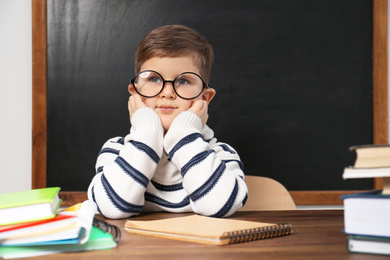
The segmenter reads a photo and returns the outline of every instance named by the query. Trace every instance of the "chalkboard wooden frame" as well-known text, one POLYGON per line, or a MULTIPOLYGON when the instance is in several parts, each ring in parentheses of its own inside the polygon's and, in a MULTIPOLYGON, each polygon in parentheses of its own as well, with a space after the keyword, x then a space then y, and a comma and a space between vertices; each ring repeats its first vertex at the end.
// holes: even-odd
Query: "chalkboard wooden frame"
MULTIPOLYGON (((32 119, 33 123, 32 128, 32 188, 39 188, 46 187, 47 133, 47 21, 47 4, 46 0, 32 0, 32 19, 33 47, 32 51, 33 59, 33 83, 32 87, 33 95, 32 119)), ((375 144, 388 143, 388 94, 387 51, 388 45, 387 26, 387 0, 373 0, 373 114, 373 139, 375 144)), ((318 205, 341 204, 340 195, 353 191, 327 191, 289 191, 297 205, 318 205)), ((61 195, 65 202, 65 205, 70 205, 86 199, 86 192, 62 192, 61 195)), ((374 180, 374 189, 380 189, 383 184, 380 178, 374 180)))

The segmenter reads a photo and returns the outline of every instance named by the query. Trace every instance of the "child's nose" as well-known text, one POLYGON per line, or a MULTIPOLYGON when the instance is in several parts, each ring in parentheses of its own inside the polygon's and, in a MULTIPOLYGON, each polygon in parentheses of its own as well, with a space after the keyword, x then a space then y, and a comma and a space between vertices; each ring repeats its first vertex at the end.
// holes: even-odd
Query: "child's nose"
POLYGON ((173 85, 171 82, 166 82, 163 90, 160 95, 161 97, 170 98, 174 98, 176 94, 174 90, 173 85))

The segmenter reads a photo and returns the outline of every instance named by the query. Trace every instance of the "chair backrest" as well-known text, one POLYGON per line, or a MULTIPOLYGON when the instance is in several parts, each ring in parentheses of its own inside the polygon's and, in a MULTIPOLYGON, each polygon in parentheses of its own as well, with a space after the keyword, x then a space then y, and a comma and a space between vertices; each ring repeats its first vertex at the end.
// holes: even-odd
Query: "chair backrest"
POLYGON ((275 180, 266 177, 254 176, 248 176, 248 175, 244 177, 248 188, 248 199, 244 207, 239 210, 242 211, 277 210, 296 210, 296 206, 291 196, 285 187, 280 183, 275 180))

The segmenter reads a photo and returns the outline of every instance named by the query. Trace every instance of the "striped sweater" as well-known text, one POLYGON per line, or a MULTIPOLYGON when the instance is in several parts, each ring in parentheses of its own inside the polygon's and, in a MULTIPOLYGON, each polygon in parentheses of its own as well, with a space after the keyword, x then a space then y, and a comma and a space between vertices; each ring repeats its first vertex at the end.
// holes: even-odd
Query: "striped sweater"
POLYGON ((118 137, 108 140, 103 146, 98 156, 96 164, 96 174, 88 188, 88 198, 96 203, 99 212, 107 218, 126 218, 144 212, 159 211, 178 212, 192 212, 202 215, 216 217, 226 217, 231 215, 245 204, 247 197, 247 189, 240 159, 235 150, 227 144, 218 142, 214 137, 214 133, 207 125, 203 127, 200 118, 188 111, 180 113, 173 121, 170 128, 165 135, 159 117, 152 109, 146 107, 137 110, 132 117, 131 121, 132 125, 130 132, 126 137, 118 137))

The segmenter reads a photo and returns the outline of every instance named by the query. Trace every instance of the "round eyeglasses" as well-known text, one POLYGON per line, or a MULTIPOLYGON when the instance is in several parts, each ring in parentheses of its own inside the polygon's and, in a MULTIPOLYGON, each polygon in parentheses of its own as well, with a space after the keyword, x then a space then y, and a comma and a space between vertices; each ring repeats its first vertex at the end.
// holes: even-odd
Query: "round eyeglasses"
POLYGON ((188 100, 193 99, 197 97, 201 94, 204 89, 209 87, 198 74, 191 72, 185 72, 181 74, 171 81, 169 80, 165 80, 158 72, 151 70, 146 70, 137 74, 131 81, 137 93, 144 97, 149 98, 154 97, 158 95, 162 92, 164 88, 166 83, 171 83, 173 87, 174 91, 180 98, 188 100))

